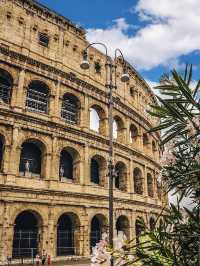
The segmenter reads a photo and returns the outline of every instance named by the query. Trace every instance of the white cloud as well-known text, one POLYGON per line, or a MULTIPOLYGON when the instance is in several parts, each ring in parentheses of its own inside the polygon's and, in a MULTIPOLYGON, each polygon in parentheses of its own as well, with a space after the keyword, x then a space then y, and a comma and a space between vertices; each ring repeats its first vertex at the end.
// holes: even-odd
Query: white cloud
POLYGON ((101 41, 108 45, 111 54, 115 48, 120 48, 129 62, 138 68, 148 70, 161 64, 163 65, 170 64, 177 66, 179 57, 200 49, 200 36, 199 32, 200 26, 200 21, 199 17, 200 11, 200 0, 139 0, 137 5, 134 9, 139 18, 147 21, 147 25, 138 29, 136 33, 128 36, 128 29, 138 26, 128 24, 124 18, 119 18, 114 21, 114 25, 106 29, 89 29, 87 33, 87 37, 90 42, 97 41, 101 41))

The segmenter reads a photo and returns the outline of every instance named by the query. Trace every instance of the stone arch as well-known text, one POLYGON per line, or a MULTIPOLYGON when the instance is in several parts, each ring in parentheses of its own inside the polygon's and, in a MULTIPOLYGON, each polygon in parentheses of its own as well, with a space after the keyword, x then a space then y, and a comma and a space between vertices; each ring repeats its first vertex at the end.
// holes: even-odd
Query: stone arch
POLYGON ((125 163, 121 161, 118 161, 115 165, 115 178, 114 182, 115 184, 115 188, 120 189, 118 190, 126 191, 127 189, 127 167, 125 163))
POLYGON ((80 120, 80 113, 81 105, 80 101, 78 97, 71 93, 68 92, 63 95, 62 99, 61 116, 66 122, 74 124, 79 124, 80 120))
POLYGON ((97 104, 93 104, 90 108, 90 129, 95 131, 101 134, 105 135, 106 133, 106 113, 104 109, 98 105, 97 104))
POLYGON ((0 172, 4 171, 3 170, 3 166, 4 156, 5 143, 5 139, 4 134, 3 136, 0 132, 0 172))
POLYGON ((1 68, 0 69, 0 104, 10 104, 12 95, 13 83, 13 78, 9 72, 1 68))
POLYGON ((118 141, 122 141, 123 143, 124 139, 124 128, 125 128, 123 119, 118 115, 115 115, 113 118, 113 138, 118 141))
POLYGON ((134 145, 135 144, 137 144, 138 136, 139 132, 138 134, 138 128, 133 124, 131 124, 130 127, 130 132, 129 130, 130 134, 130 143, 134 145))
POLYGON ((70 179, 74 181, 75 182, 79 182, 80 178, 80 155, 76 149, 72 147, 66 146, 68 147, 63 148, 60 153, 60 158, 59 175, 62 180, 65 179, 70 179))
POLYGON ((138 194, 142 195, 143 193, 143 184, 142 171, 137 167, 136 167, 133 172, 134 184, 134 191, 137 195, 138 194))
POLYGON ((99 241, 101 238, 103 233, 107 232, 107 227, 108 223, 107 222, 107 218, 102 214, 95 214, 91 220, 90 225, 90 248, 94 247, 99 241))
POLYGON ((61 215, 60 216, 57 222, 56 231, 57 239, 56 252, 57 256, 79 255, 80 249, 80 220, 78 216, 75 213, 71 212, 66 212, 61 215))
POLYGON ((149 173, 147 173, 147 187, 148 195, 149 197, 153 197, 154 196, 153 183, 153 178, 151 174, 149 173))
POLYGON ((149 222, 149 226, 150 230, 154 230, 156 225, 156 222, 154 217, 150 217, 149 222))
POLYGON ((27 209, 29 210, 24 210, 17 215, 15 219, 14 226, 13 242, 12 255, 13 258, 19 258, 24 257, 28 258, 35 257, 41 249, 41 242, 43 221, 42 218, 38 212, 31 210, 27 209))
POLYGON ((99 155, 95 154, 97 155, 92 156, 90 160, 90 181, 95 184, 97 184, 103 186, 105 185, 106 172, 107 170, 106 164, 106 160, 103 156, 99 155))
POLYGON ((124 215, 121 215, 117 218, 116 223, 116 227, 117 235, 121 234, 119 233, 122 232, 123 232, 128 240, 129 238, 130 240, 130 225, 128 217, 124 215))
POLYGON ((143 217, 139 216, 136 218, 135 225, 135 232, 136 240, 136 244, 139 244, 139 238, 141 234, 144 229, 144 221, 143 217))
POLYGON ((46 147, 43 142, 33 138, 30 138, 26 140, 21 144, 21 149, 20 160, 19 169, 20 175, 23 175, 29 177, 35 176, 36 177, 43 177, 44 171, 44 165, 43 167, 44 161, 44 156, 46 152, 46 147))
POLYGON ((48 86, 45 82, 38 80, 32 80, 29 84, 27 90, 26 104, 26 108, 30 111, 31 111, 48 114, 49 105, 49 101, 50 91, 48 86))

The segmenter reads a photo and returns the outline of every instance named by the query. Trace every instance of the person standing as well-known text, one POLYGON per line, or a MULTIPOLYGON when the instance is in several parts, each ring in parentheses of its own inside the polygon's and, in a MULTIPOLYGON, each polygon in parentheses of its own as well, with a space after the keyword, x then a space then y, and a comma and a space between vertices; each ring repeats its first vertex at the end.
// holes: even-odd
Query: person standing
POLYGON ((43 249, 41 258, 42 260, 42 265, 44 266, 45 265, 46 257, 47 259, 47 254, 45 250, 43 249))

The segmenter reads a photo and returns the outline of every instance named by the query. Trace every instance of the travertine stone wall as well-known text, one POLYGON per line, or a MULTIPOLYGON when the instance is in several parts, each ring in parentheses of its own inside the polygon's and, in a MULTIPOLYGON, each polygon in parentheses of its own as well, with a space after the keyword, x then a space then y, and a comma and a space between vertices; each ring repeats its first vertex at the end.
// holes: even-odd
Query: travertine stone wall
MULTIPOLYGON (((76 226, 75 233, 75 244, 78 256, 90 256, 90 235, 92 218, 96 215, 104 217, 108 222, 108 172, 107 168, 108 150, 108 94, 105 87, 106 74, 104 66, 106 61, 106 56, 94 48, 89 48, 89 57, 91 64, 90 70, 84 71, 79 67, 82 57, 82 51, 87 45, 83 29, 79 29, 69 21, 50 11, 30 0, 0 0, 0 71, 7 71, 13 79, 12 93, 10 104, 0 103, 0 137, 3 143, 3 156, 0 175, 0 262, 12 256, 13 236, 15 219, 22 211, 30 211, 37 217, 40 237, 38 245, 40 253, 43 248, 55 259, 57 240, 57 223, 60 216, 65 213, 70 214, 76 226), (28 140, 40 143, 42 151, 42 162, 41 177, 22 176, 19 171, 20 156, 23 143, 28 140), (47 115, 28 110, 26 106, 27 89, 32 80, 43 81, 49 87, 49 107, 47 115), (61 117, 61 107, 64 93, 69 93, 77 97, 80 103, 79 120, 77 124, 66 123, 61 117), (75 176, 74 180, 60 180, 59 174, 60 154, 64 147, 74 151, 76 155, 74 166, 75 176), (90 182, 90 161, 94 155, 101 159, 101 183, 97 185, 90 182), (99 111, 100 121, 100 131, 96 132, 90 129, 90 107, 94 107, 99 111), (38 42, 38 32, 46 33, 49 37, 49 47, 43 47, 38 42), (96 73, 93 64, 97 61, 101 64, 101 73, 96 73)), ((147 224, 150 217, 158 215, 166 199, 162 195, 158 198, 157 183, 157 177, 160 169, 159 160, 159 134, 148 134, 148 145, 143 145, 143 134, 158 122, 148 116, 145 110, 149 103, 155 103, 154 96, 146 83, 130 65, 128 69, 131 78, 129 83, 125 85, 119 80, 122 72, 122 65, 118 61, 117 70, 117 89, 114 93, 114 114, 120 121, 121 126, 114 144, 114 163, 122 162, 126 168, 123 186, 124 190, 114 189, 114 210, 115 222, 121 215, 126 217, 128 221, 128 228, 126 232, 129 238, 135 237, 135 222, 138 217, 143 217, 147 224), (141 170, 143 182, 143 195, 137 195, 134 191, 133 170, 137 167, 141 170), (148 197, 147 176, 148 172, 153 178, 153 197, 148 197), (138 132, 136 139, 131 144, 130 137, 130 125, 136 125, 138 132), (152 141, 155 141, 156 149, 152 149, 152 141)))

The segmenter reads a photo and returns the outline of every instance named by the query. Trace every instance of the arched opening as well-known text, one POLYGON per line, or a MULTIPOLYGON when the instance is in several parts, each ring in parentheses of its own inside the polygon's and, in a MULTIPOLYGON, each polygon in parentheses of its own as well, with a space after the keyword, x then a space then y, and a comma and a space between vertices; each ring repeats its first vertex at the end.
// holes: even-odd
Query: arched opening
POLYGON ((148 148, 149 140, 147 133, 144 133, 143 136, 143 146, 147 148, 148 148))
POLYGON ((123 141, 123 134, 124 128, 124 124, 121 118, 117 116, 115 116, 113 120, 113 138, 118 141, 123 141))
POLYGON ((78 152, 74 149, 69 147, 62 149, 60 156, 60 166, 59 173, 60 179, 67 179, 77 181, 79 180, 79 172, 80 160, 78 152))
POLYGON ((147 183, 148 195, 149 197, 153 197, 154 196, 153 189, 153 179, 151 175, 151 174, 148 173, 147 176, 147 183))
POLYGON ((42 157, 42 153, 43 147, 42 149, 43 144, 38 141, 31 140, 27 140, 29 141, 24 142, 21 147, 21 152, 19 169, 20 175, 29 176, 29 177, 33 176, 37 176, 40 177, 41 175, 42 157))
POLYGON ((117 235, 121 235, 120 234, 122 235, 122 233, 125 234, 126 238, 129 239, 129 231, 130 227, 129 225, 129 221, 127 217, 123 215, 122 215, 117 219, 116 223, 116 227, 117 235))
POLYGON ((127 169, 124 163, 122 162, 118 162, 115 166, 115 188, 120 189, 118 190, 126 191, 126 187, 127 175, 127 169))
POLYGON ((106 116, 104 111, 100 106, 94 105, 90 108, 90 129, 99 133, 105 135, 106 131, 106 119, 105 121, 106 116))
POLYGON ((143 194, 143 182, 142 173, 140 169, 139 168, 135 168, 133 173, 134 179, 134 192, 137 194, 143 194))
POLYGON ((135 125, 131 125, 130 128, 130 143, 132 144, 136 144, 137 143, 138 131, 137 127, 135 125))
POLYGON ((6 71, 2 69, 0 69, 0 103, 2 103, 9 104, 11 100, 12 89, 13 85, 13 80, 10 74, 6 71))
POLYGON ((149 222, 150 230, 154 230, 155 228, 156 222, 155 224, 155 219, 152 217, 151 217, 149 222))
POLYGON ((80 228, 80 224, 76 214, 67 213, 62 215, 61 216, 57 223, 57 256, 59 256, 78 255, 79 251, 79 246, 80 228))
POLYGON ((104 158, 98 155, 96 155, 91 158, 90 167, 90 181, 93 183, 100 185, 104 185, 105 178, 106 172, 105 174, 106 168, 106 162, 104 158))
POLYGON ((28 110, 36 112, 44 113, 48 113, 49 95, 49 89, 47 85, 43 82, 35 80, 36 81, 31 81, 31 82, 28 87, 27 93, 26 106, 28 110))
POLYGON ((156 144, 154 140, 152 142, 152 150, 154 154, 157 150, 156 144))
POLYGON ((139 240, 140 236, 144 229, 144 222, 143 218, 139 217, 136 219, 135 226, 135 230, 136 240, 136 244, 139 244, 139 240))
POLYGON ((69 93, 67 93, 63 96, 61 112, 61 116, 66 122, 74 124, 78 124, 79 120, 79 117, 80 103, 78 99, 78 98, 73 95, 69 93))
POLYGON ((0 135, 0 171, 4 170, 2 169, 3 167, 3 159, 4 149, 4 145, 5 141, 3 136, 0 135))
POLYGON ((14 227, 13 248, 12 258, 20 258, 22 257, 25 258, 34 258, 39 251, 39 243, 40 241, 39 232, 41 228, 41 221, 39 218, 39 216, 34 213, 30 211, 24 211, 18 215, 15 220, 14 227))
POLYGON ((98 214, 94 216, 91 222, 90 242, 91 251, 96 245, 100 240, 102 236, 103 233, 107 231, 107 222, 105 216, 101 215, 102 214, 98 214))

